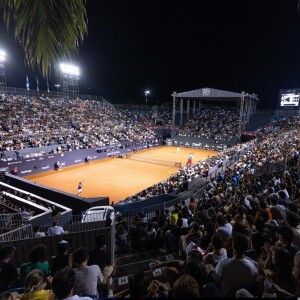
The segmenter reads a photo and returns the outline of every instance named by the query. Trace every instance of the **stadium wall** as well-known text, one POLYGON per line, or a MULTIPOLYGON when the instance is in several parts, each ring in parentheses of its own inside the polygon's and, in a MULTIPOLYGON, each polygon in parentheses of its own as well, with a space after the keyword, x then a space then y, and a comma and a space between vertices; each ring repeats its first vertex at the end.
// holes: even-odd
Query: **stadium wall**
POLYGON ((57 250, 57 245, 61 240, 65 240, 69 242, 69 253, 73 253, 77 248, 81 247, 85 247, 92 250, 95 246, 95 240, 98 235, 103 234, 106 240, 107 250, 109 253, 113 253, 111 245, 113 237, 111 233, 111 228, 104 227, 99 229, 81 232, 70 233, 61 235, 42 237, 40 238, 24 239, 16 241, 11 241, 6 243, 2 243, 1 247, 7 245, 12 245, 16 247, 16 252, 13 258, 12 264, 19 266, 23 263, 29 261, 29 254, 31 249, 35 246, 39 244, 43 244, 46 246, 48 254, 54 256, 58 255, 57 250))
MULTIPOLYGON (((93 160, 97 160, 118 155, 123 155, 133 151, 133 148, 137 150, 147 149, 147 144, 136 143, 130 147, 126 148, 124 143, 118 146, 108 146, 96 148, 91 148, 79 150, 47 155, 38 157, 23 158, 18 160, 4 161, 0 161, 0 168, 8 168, 8 172, 11 174, 14 167, 17 167, 17 175, 22 177, 23 176, 31 175, 49 171, 54 170, 56 161, 58 161, 66 167, 71 166, 77 165, 85 163, 86 156, 90 156, 93 160)), ((162 145, 162 141, 158 141, 153 144, 153 148, 162 145)), ((39 147, 31 150, 32 152, 36 151, 40 151, 39 147)))
POLYGON ((73 210, 73 214, 80 214, 91 207, 96 206, 109 205, 109 197, 87 198, 78 197, 75 195, 67 193, 48 187, 38 184, 20 177, 8 174, 5 174, 5 180, 9 181, 10 185, 11 185, 37 195, 44 198, 62 205, 70 208, 73 210))

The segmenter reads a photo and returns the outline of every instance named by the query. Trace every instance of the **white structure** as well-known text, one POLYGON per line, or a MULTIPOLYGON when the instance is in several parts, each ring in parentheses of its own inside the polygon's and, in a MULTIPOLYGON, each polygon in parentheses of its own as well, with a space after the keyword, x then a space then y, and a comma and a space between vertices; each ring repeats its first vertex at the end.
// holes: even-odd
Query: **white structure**
POLYGON ((58 84, 54 86, 58 87, 57 88, 61 87, 61 91, 65 97, 69 97, 74 98, 78 97, 79 93, 79 79, 80 71, 78 67, 73 65, 61 63, 58 69, 57 68, 58 84))
POLYGON ((6 82, 5 65, 6 53, 2 50, 0 50, 0 93, 5 93, 5 95, 7 90, 6 86, 6 82))

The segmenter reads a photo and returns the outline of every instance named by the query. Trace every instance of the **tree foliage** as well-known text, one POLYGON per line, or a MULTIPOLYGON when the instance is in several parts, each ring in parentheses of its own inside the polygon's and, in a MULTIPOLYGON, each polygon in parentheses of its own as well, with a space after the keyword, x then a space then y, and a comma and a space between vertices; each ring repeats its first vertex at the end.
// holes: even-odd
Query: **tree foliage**
POLYGON ((34 70, 38 69, 42 73, 44 77, 48 77, 51 70, 51 66, 61 60, 70 58, 74 54, 78 52, 80 43, 84 41, 84 37, 87 33, 87 14, 85 4, 85 0, 1 0, 1 5, 3 9, 3 17, 8 29, 13 26, 16 40, 22 45, 25 53, 25 60, 27 65, 34 70))

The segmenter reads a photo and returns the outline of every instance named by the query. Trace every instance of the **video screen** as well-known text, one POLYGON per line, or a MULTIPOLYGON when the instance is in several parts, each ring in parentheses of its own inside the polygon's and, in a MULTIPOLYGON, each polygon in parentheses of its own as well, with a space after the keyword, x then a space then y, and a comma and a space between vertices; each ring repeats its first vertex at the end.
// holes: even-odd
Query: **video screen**
POLYGON ((290 90, 281 90, 280 93, 280 107, 298 107, 299 105, 299 101, 300 89, 294 89, 290 90))

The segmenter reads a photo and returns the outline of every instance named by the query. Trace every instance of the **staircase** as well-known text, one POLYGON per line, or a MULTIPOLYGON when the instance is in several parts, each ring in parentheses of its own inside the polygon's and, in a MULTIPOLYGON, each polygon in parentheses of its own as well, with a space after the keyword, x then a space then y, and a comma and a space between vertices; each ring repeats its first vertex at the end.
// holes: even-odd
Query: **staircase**
POLYGON ((168 284, 163 272, 162 268, 151 269, 149 265, 152 260, 167 261, 178 259, 178 253, 167 253, 165 249, 157 249, 155 250, 150 250, 138 253, 133 253, 121 254, 116 256, 116 270, 113 277, 113 286, 114 294, 124 290, 128 288, 129 276, 138 272, 143 271, 149 277, 150 281, 154 280, 158 280, 163 283, 168 284))

